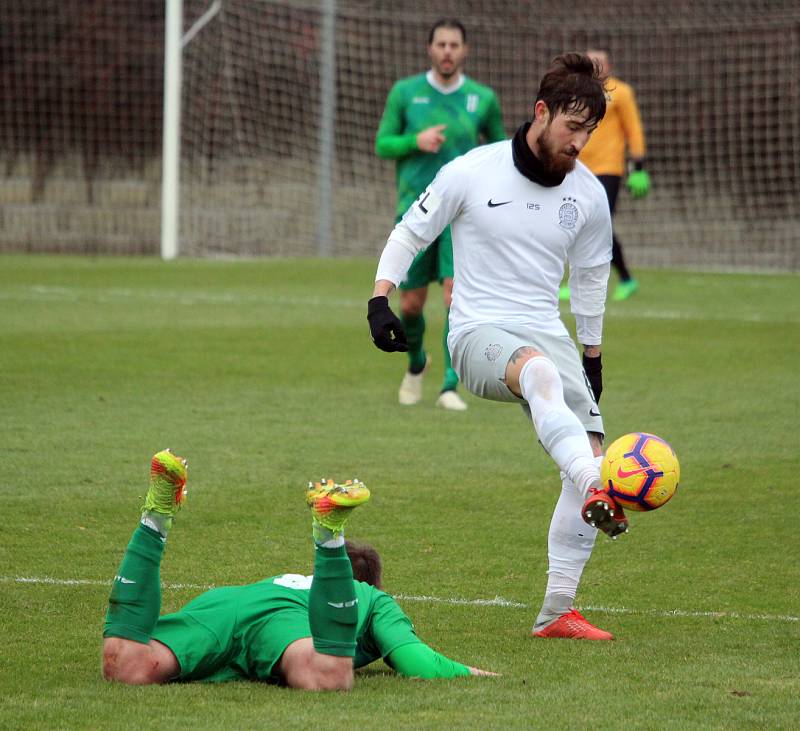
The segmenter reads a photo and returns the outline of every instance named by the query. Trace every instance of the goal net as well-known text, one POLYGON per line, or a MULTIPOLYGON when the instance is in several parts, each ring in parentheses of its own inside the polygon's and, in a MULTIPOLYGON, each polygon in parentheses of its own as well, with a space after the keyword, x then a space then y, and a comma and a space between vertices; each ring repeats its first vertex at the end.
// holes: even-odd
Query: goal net
MULTIPOLYGON (((656 4, 619 0, 572 4, 543 0, 532 6, 510 0, 442 1, 431 13, 412 1, 336 0, 333 30, 335 66, 328 67, 325 1, 184 0, 184 31, 183 68, 179 214, 181 254, 203 256, 376 255, 393 224, 395 200, 393 164, 374 155, 374 137, 388 91, 395 80, 427 69, 427 28, 441 15, 457 15, 467 27, 470 50, 466 73, 498 91, 508 134, 529 117, 538 80, 552 57, 564 51, 597 47, 609 50, 616 74, 635 88, 645 128, 652 187, 649 197, 635 201, 622 189, 614 223, 631 265, 800 271, 800 6, 793 0, 669 0, 656 4)), ((8 249, 158 253, 164 20, 162 2, 11 0, 1 4, 3 99, 0 116, 5 177, 0 186, 0 248, 8 249)))

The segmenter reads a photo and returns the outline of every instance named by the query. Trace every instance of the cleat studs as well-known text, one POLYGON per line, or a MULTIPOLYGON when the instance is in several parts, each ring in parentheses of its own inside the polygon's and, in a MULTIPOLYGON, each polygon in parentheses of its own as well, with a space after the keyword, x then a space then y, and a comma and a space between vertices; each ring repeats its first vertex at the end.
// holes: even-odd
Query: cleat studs
POLYGON ((592 513, 591 511, 587 511, 586 515, 588 515, 586 516, 590 518, 592 517, 592 513))
POLYGON ((614 510, 612 509, 610 510, 609 511, 609 516, 612 517, 614 516, 614 510))
POLYGON ((591 526, 596 528, 597 526, 597 525, 596 521, 591 521, 590 524, 591 526))
POLYGON ((615 536, 612 536, 612 540, 616 541, 618 536, 617 535, 613 535, 615 536))

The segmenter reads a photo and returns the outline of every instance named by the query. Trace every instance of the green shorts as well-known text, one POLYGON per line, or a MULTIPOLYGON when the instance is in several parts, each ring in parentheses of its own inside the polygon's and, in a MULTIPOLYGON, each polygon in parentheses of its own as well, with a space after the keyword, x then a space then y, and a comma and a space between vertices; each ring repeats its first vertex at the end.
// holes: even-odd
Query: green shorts
POLYGON ((452 279, 454 275, 452 240, 450 227, 448 225, 442 232, 428 247, 417 254, 410 267, 405 279, 400 285, 400 289, 406 290, 427 287, 431 282, 436 281, 442 283, 444 279, 452 279))
POLYGON ((169 647, 180 664, 179 680, 203 680, 209 682, 220 682, 237 679, 246 679, 276 682, 281 680, 277 665, 287 646, 296 640, 311 636, 307 605, 303 598, 308 592, 297 592, 265 581, 241 587, 224 587, 208 591, 193 600, 176 613, 161 616, 151 637, 169 647))

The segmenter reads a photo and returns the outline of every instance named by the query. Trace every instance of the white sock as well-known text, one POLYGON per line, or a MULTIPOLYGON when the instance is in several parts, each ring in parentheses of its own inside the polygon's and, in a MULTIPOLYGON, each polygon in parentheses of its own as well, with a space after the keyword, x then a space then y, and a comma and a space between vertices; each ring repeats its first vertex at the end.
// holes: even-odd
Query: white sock
POLYGON ((343 534, 340 534, 329 540, 325 541, 319 545, 325 548, 336 548, 345 545, 345 539, 343 534))
POLYGON ((160 513, 149 511, 142 512, 140 523, 160 533, 162 540, 166 539, 172 520, 171 516, 168 516, 160 513))
MULTIPOLYGON (((590 557, 598 531, 583 521, 581 514, 583 498, 573 483, 562 472, 562 490, 552 517, 548 537, 548 581, 544 600, 534 628, 539 629, 568 611, 572 607, 583 570, 590 557)), ((596 457, 595 462, 599 467, 602 457, 596 457)))
POLYGON ((312 531, 314 540, 316 545, 327 548, 335 548, 345 545, 345 540, 343 531, 336 533, 314 520, 312 522, 312 531))
POLYGON ((562 380, 553 362, 548 357, 538 356, 527 361, 521 369, 519 380, 522 394, 531 409, 533 421, 538 437, 546 451, 577 488, 583 497, 587 497, 590 486, 599 480, 599 468, 595 462, 592 448, 586 430, 564 400, 562 380))

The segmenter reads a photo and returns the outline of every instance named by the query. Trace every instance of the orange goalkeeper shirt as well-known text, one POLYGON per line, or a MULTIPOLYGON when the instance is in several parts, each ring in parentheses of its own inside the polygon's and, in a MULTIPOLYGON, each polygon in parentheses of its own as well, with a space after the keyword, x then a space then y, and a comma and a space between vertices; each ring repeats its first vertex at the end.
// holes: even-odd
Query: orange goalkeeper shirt
POLYGON ((643 130, 632 86, 613 77, 609 77, 606 83, 607 95, 607 109, 606 114, 579 155, 579 159, 596 175, 617 175, 622 177, 625 173, 626 151, 633 158, 643 158, 645 154, 645 143, 643 130))

